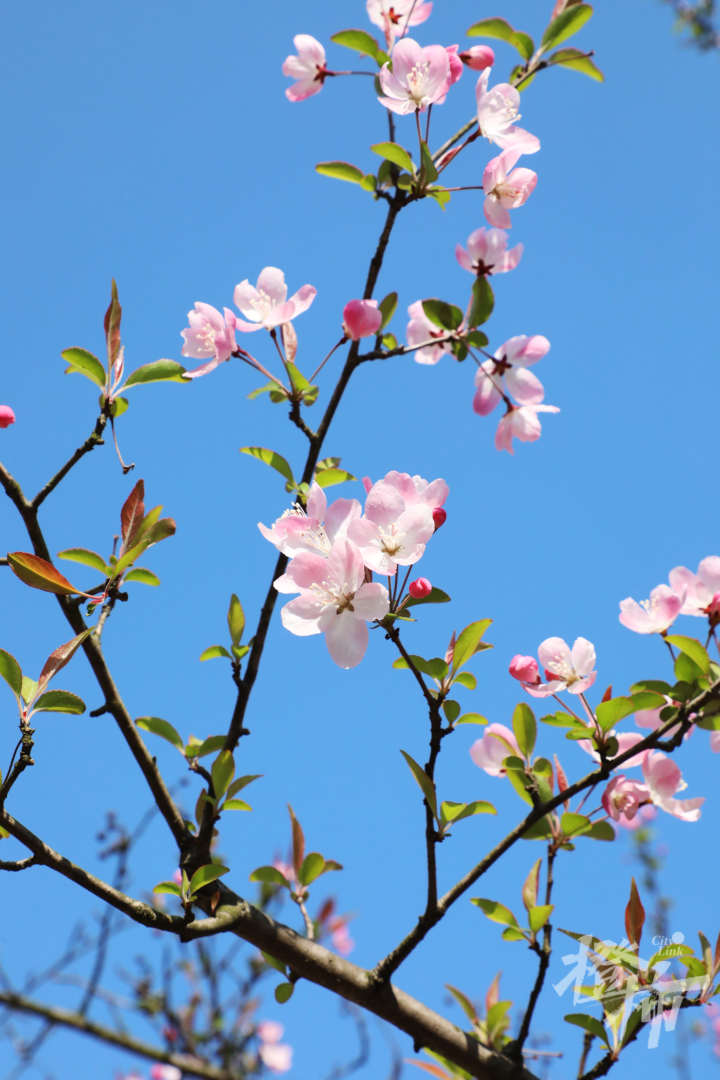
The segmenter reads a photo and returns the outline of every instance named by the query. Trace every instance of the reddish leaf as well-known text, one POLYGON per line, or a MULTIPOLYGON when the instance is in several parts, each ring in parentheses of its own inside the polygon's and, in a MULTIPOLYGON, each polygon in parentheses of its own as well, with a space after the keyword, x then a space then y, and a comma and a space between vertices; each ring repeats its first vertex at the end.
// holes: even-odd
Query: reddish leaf
POLYGON ((142 523, 145 514, 144 499, 144 481, 140 479, 131 492, 121 510, 121 528, 123 547, 125 551, 131 548, 142 523))
POLYGON ((297 875, 299 872, 305 857, 305 843, 303 831, 298 821, 290 804, 288 804, 288 809, 290 814, 292 827, 293 853, 293 863, 297 875))
POLYGON ((37 694, 41 693, 44 688, 59 670, 67 665, 85 639, 93 632, 94 628, 90 628, 55 650, 47 660, 41 672, 38 682, 37 694))
POLYGON ((61 595, 73 595, 82 592, 76 588, 48 562, 30 553, 22 552, 8 553, 8 562, 15 575, 26 584, 37 589, 61 595))
POLYGON ((612 683, 606 690, 602 698, 602 702, 606 702, 612 699, 612 683))
POLYGON ((631 944, 639 948, 645 917, 645 912, 641 902, 634 878, 631 878, 631 886, 630 899, 625 911, 625 919, 626 935, 631 944))
MULTIPOLYGON (((554 760, 559 792, 561 793, 565 791, 569 786, 566 775, 558 759, 557 755, 554 755, 554 760)), ((566 800, 564 804, 566 811, 569 810, 569 800, 566 800)))
POLYGON ((499 989, 501 972, 498 972, 488 990, 486 994, 485 1002, 486 1014, 489 1012, 492 1007, 498 1003, 499 999, 499 989))
POLYGON ((104 325, 106 335, 109 367, 113 365, 117 359, 120 347, 120 327, 122 310, 119 301, 116 283, 113 278, 111 286, 111 301, 105 316, 104 325))
POLYGON ((522 894, 523 904, 528 911, 537 905, 540 867, 543 859, 538 859, 529 873, 523 887, 522 894))

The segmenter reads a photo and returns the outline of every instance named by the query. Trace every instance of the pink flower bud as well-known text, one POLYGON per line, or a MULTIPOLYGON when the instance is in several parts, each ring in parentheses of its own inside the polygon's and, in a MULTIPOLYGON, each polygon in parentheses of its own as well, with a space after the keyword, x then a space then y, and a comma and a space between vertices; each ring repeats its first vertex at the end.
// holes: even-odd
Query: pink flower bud
POLYGON ((374 300, 352 300, 345 305, 343 312, 343 329, 348 338, 355 341, 376 334, 382 322, 383 317, 378 308, 378 302, 374 300))
POLYGON ((172 878, 172 881, 178 885, 182 885, 182 872, 179 868, 174 871, 172 878))
POLYGON ((411 596, 415 599, 421 599, 429 595, 432 589, 431 582, 426 578, 421 577, 410 583, 408 590, 411 596))
POLYGON ((715 593, 711 601, 706 610, 712 621, 716 621, 716 619, 720 614, 720 591, 715 593))
POLYGON ((437 507, 433 510, 432 515, 435 526, 435 530, 438 530, 445 522, 447 518, 447 512, 443 508, 437 507))
POLYGON ((15 422, 15 415, 13 410, 8 406, 0 406, 0 428, 6 428, 15 422))
POLYGON ((516 679, 522 682, 531 683, 535 683, 539 682, 539 674, 537 662, 534 658, 518 654, 512 660, 509 666, 509 673, 516 679))
POLYGON ((492 66, 495 61, 495 54, 491 47, 483 45, 478 45, 470 48, 458 54, 460 60, 472 70, 481 71, 492 66))

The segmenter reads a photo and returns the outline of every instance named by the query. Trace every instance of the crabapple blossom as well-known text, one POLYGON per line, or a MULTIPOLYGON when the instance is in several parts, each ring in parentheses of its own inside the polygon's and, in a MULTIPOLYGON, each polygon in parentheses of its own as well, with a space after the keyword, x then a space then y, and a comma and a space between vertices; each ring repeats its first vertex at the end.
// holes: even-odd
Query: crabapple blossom
POLYGON ((464 66, 458 55, 458 45, 446 47, 449 64, 448 76, 446 80, 443 94, 435 100, 435 104, 442 104, 445 102, 448 90, 453 85, 462 77, 464 66))
POLYGON ((188 313, 189 328, 181 332, 184 342, 181 355, 207 361, 198 367, 185 373, 186 378, 196 378, 206 374, 215 369, 220 363, 228 361, 237 347, 234 333, 237 321, 233 312, 225 307, 224 316, 215 308, 208 304, 196 302, 194 306, 195 310, 188 313))
POLYGON ((596 661, 596 656, 593 644, 581 637, 577 637, 571 650, 563 639, 552 637, 543 641, 538 648, 538 657, 547 679, 546 684, 540 681, 537 667, 530 657, 515 657, 512 663, 519 669, 522 662, 528 661, 526 669, 537 676, 535 680, 520 680, 525 690, 534 697, 543 698, 564 690, 574 694, 580 694, 594 684, 597 673, 594 669, 596 661))
POLYGON ((293 42, 298 54, 288 56, 282 66, 283 74, 296 80, 295 85, 285 90, 287 98, 292 102, 299 102, 319 92, 322 88, 327 72, 325 51, 321 43, 307 33, 294 36, 293 42))
POLYGON ((535 441, 541 437, 541 425, 537 416, 538 412, 558 413, 560 408, 552 406, 539 404, 519 407, 510 405, 506 414, 499 422, 495 437, 495 446, 497 450, 506 450, 514 456, 512 441, 515 437, 522 442, 535 441))
POLYGON ((421 599, 431 594, 432 588, 431 582, 427 578, 421 577, 411 582, 408 587, 408 591, 413 599, 421 599))
POLYGON ((540 148, 540 141, 533 135, 514 125, 514 120, 521 118, 518 111, 520 100, 520 93, 509 84, 498 84, 488 91, 489 69, 487 68, 481 72, 476 88, 477 114, 480 134, 504 149, 514 147, 522 154, 536 153, 540 148))
POLYGON ((688 785, 683 781, 681 771, 675 762, 660 751, 648 751, 642 764, 643 776, 649 789, 650 797, 654 805, 681 820, 692 822, 697 821, 701 815, 700 808, 705 801, 704 797, 680 800, 673 797, 677 792, 685 790, 688 785))
POLYGON ((258 527, 264 537, 272 543, 281 552, 291 558, 304 550, 327 558, 335 541, 346 538, 349 522, 360 517, 363 511, 357 499, 337 499, 328 507, 324 490, 314 481, 309 491, 305 510, 298 504, 278 518, 270 528, 258 522, 258 527))
POLYGON ((271 1072, 278 1073, 288 1072, 291 1067, 293 1051, 292 1047, 280 1042, 284 1031, 283 1025, 272 1021, 262 1021, 257 1027, 257 1034, 260 1040, 259 1055, 263 1063, 271 1072))
MULTIPOLYGON (((410 349, 434 339, 442 339, 447 337, 447 332, 441 329, 426 316, 421 301, 416 301, 408 307, 408 314, 411 320, 408 324, 406 332, 407 343, 410 349)), ((444 340, 436 344, 427 344, 415 351, 414 358, 417 363, 429 365, 436 364, 445 353, 451 352, 450 342, 444 340)))
POLYGON ((649 600, 638 602, 629 597, 620 602, 619 622, 635 632, 646 634, 655 633, 665 633, 674 622, 681 610, 685 598, 684 591, 680 596, 668 586, 662 584, 652 590, 649 600))
POLYGON ((343 921, 333 922, 330 923, 331 929, 331 941, 332 945, 341 956, 348 956, 352 951, 355 945, 354 941, 350 936, 347 924, 343 921))
POLYGON ((0 406, 0 428, 6 428, 15 422, 15 415, 13 410, 8 406, 2 405, 4 406, 0 406))
POLYGON ((700 561, 696 575, 684 567, 677 567, 670 571, 669 578, 671 588, 679 595, 686 594, 680 613, 685 615, 702 616, 706 615, 717 616, 720 612, 720 556, 710 556, 700 561))
POLYGON ((517 741, 512 731, 502 724, 491 723, 488 727, 486 733, 471 746, 469 752, 473 762, 490 776, 501 777, 507 775, 502 763, 508 756, 521 756, 517 741))
POLYGON ((621 774, 611 780, 603 793, 601 800, 604 809, 614 821, 624 823, 623 820, 632 821, 640 807, 645 802, 650 800, 649 790, 646 785, 630 779, 621 774))
POLYGON ((378 309, 378 300, 351 300, 345 306, 343 312, 343 330, 348 339, 356 341, 364 337, 373 336, 378 332, 384 316, 378 309))
POLYGON ((251 286, 247 279, 236 286, 234 292, 234 303, 249 322, 236 318, 235 329, 244 332, 252 332, 263 328, 270 330, 293 319, 307 310, 311 305, 317 293, 316 289, 308 284, 304 285, 288 300, 284 272, 274 267, 265 267, 260 274, 255 287, 251 286))
POLYGON ((535 684, 540 682, 539 671, 537 663, 534 658, 517 654, 511 661, 509 668, 509 672, 512 677, 523 683, 535 684))
POLYGON ((404 38, 395 45, 392 55, 392 72, 387 62, 382 68, 379 75, 380 83, 385 96, 379 97, 379 101, 390 110, 401 115, 422 111, 445 96, 449 85, 450 63, 447 51, 441 46, 422 47, 411 38, 404 38))
POLYGON ((416 505, 425 505, 433 510, 440 509, 447 499, 449 492, 449 487, 443 479, 439 479, 429 482, 418 475, 413 476, 395 471, 389 471, 381 482, 388 484, 399 492, 407 508, 416 505))
POLYGON ((409 26, 416 26, 427 20, 432 10, 432 3, 425 0, 418 2, 411 0, 366 0, 366 8, 370 21, 381 29, 385 36, 388 52, 392 49, 398 31, 402 36, 406 33, 409 26))
POLYGON ((150 1069, 150 1076, 151 1080, 182 1080, 182 1072, 178 1067, 168 1064, 158 1064, 153 1065, 150 1069))
POLYGON ((467 250, 458 244, 455 250, 456 258, 461 267, 478 276, 505 273, 515 269, 520 262, 524 249, 522 243, 507 251, 508 235, 503 229, 481 227, 473 232, 467 239, 467 250))
POLYGON ((545 356, 551 347, 549 341, 542 335, 520 335, 509 339, 496 350, 494 359, 486 360, 479 366, 475 376, 476 393, 473 402, 473 410, 481 416, 489 415, 505 395, 504 390, 513 395, 521 405, 536 405, 544 399, 544 388, 535 375, 526 369, 545 356))
MULTIPOLYGON (((426 492, 419 498, 413 482, 408 474, 387 474, 393 477, 394 483, 386 479, 375 484, 366 498, 364 518, 349 523, 347 536, 360 548, 366 567, 382 575, 395 575, 398 565, 410 566, 422 557, 427 542, 435 530, 431 507, 423 500, 428 497, 426 492), (405 491, 398 490, 404 480, 405 491)), ((434 486, 428 485, 428 491, 434 486)))
POLYGON ((516 146, 512 146, 490 161, 485 167, 482 184, 486 196, 483 206, 485 217, 492 226, 508 229, 512 227, 512 223, 509 210, 523 205, 532 193, 537 183, 537 173, 526 168, 513 168, 524 151, 516 146))
POLYGON ((323 633, 330 656, 337 665, 345 669, 357 666, 365 655, 369 636, 367 622, 383 619, 389 610, 389 596, 386 588, 379 583, 365 583, 365 570, 362 553, 348 538, 336 541, 327 559, 303 550, 292 559, 285 574, 274 582, 275 588, 282 593, 300 592, 300 596, 286 604, 281 611, 281 620, 286 629, 300 637, 323 633))
POLYGON ((495 55, 492 47, 481 45, 469 47, 468 49, 458 54, 460 60, 472 70, 481 71, 491 67, 495 61, 495 55))

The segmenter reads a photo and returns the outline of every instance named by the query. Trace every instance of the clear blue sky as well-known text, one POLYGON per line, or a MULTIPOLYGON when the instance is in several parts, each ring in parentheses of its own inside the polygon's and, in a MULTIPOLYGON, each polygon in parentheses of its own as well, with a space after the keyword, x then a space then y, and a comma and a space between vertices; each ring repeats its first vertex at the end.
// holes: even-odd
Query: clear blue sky
MULTIPOLYGON (((454 597, 452 606, 431 610, 405 635, 414 652, 440 654, 453 629, 489 615, 495 649, 473 662, 480 688, 462 703, 506 724, 519 694, 506 669, 514 652, 533 653, 545 636, 588 637, 597 647, 600 688, 667 673, 661 645, 619 627, 618 600, 645 597, 672 567, 719 553, 717 497, 717 279, 718 59, 683 49, 671 32, 669 11, 649 0, 606 0, 576 44, 595 49, 605 86, 568 71, 544 72, 523 97, 523 125, 541 138, 537 190, 514 218, 513 238, 526 244, 521 267, 496 283, 497 306, 489 328, 493 347, 516 333, 544 333, 553 349, 537 370, 559 415, 545 418, 542 440, 508 457, 493 450, 494 421, 472 413, 472 371, 446 362, 430 370, 401 359, 359 371, 324 447, 359 477, 399 469, 449 481, 448 520, 421 563, 424 574, 454 597)), ((30 1, 1 10, 2 292, 5 315, 0 400, 16 409, 17 425, 0 434, 0 456, 31 495, 93 428, 97 401, 90 382, 64 377, 60 349, 79 344, 99 354, 111 276, 119 283, 128 364, 179 356, 186 313, 196 300, 230 306, 234 284, 271 264, 284 268, 292 292, 307 281, 319 289, 315 305, 298 322, 300 366, 310 370, 336 339, 342 304, 359 295, 385 212, 359 189, 316 176, 314 163, 335 157, 374 167, 368 146, 386 136, 385 117, 366 80, 336 80, 305 105, 287 103, 280 66, 300 31, 326 42, 336 29, 368 26, 362 2, 250 5, 219 1, 100 5, 74 0, 58 5, 30 1)), ((237 449, 261 443, 300 463, 304 439, 268 399, 246 400, 256 381, 234 363, 186 389, 174 386, 140 389, 119 426, 123 451, 138 467, 123 479, 110 445, 85 460, 42 511, 51 551, 78 545, 108 551, 122 501, 136 477, 178 522, 178 534, 146 560, 163 578, 161 590, 137 589, 107 627, 104 645, 131 713, 164 716, 186 735, 223 731, 233 706, 233 688, 222 662, 196 663, 202 649, 223 638, 228 598, 236 590, 252 622, 267 586, 275 555, 256 530, 287 505, 281 480, 237 449)), ((399 748, 424 761, 427 720, 385 642, 373 639, 366 662, 352 673, 334 668, 320 639, 292 639, 276 622, 247 720, 253 736, 241 745, 242 771, 266 774, 250 799, 256 811, 223 824, 222 842, 236 890, 289 839, 285 801, 292 801, 312 846, 347 867, 331 881, 342 910, 356 911, 354 960, 369 967, 411 927, 424 899, 423 812, 399 748)), ((133 824, 149 798, 110 719, 75 718, 45 717, 37 725, 35 767, 14 790, 9 809, 63 853, 101 874, 94 837, 106 808, 133 824)), ((444 1002, 446 981, 480 997, 499 968, 507 996, 524 1003, 532 960, 465 900, 398 973, 398 984, 460 1022, 459 1009, 444 1002)), ((479 193, 463 193, 442 213, 433 203, 403 214, 377 292, 400 292, 399 335, 408 303, 433 294, 464 304, 470 279, 454 260, 454 246, 484 222, 479 193)), ((720 764, 699 733, 681 755, 690 794, 709 796, 699 825, 659 821, 669 852, 663 884, 673 896, 672 930, 716 935, 717 774, 720 764)), ((46 870, 2 880, 5 921, 0 937, 3 962, 16 980, 60 950, 69 926, 96 910, 92 901, 46 870)), ((631 871, 624 840, 610 847, 586 842, 559 860, 557 924, 619 939, 631 871)), ((438 782, 446 799, 493 799, 500 814, 463 823, 441 851, 440 887, 446 887, 516 822, 522 806, 507 787, 477 771, 466 752, 476 732, 465 728, 443 750, 438 782)), ((269 1002, 260 1015, 281 1019, 297 1054, 292 1077, 315 1080, 353 1052, 352 1035, 329 994, 302 984, 287 1007, 269 1002)), ((68 634, 55 602, 1 573, 2 642, 31 673, 68 634)), ((471 22, 498 13, 539 37, 551 0, 499 0, 492 6, 437 0, 432 19, 415 33, 422 44, 462 42, 471 22)), ((131 1068, 129 1056, 59 1033, 41 1054, 42 1076, 94 1080, 131 1068)), ((567 1056, 551 1068, 553 1080, 575 1076, 581 1036, 561 1021, 567 1004, 549 991, 534 1023, 567 1056)), ((521 843, 473 892, 518 907, 521 884, 539 849, 521 843)), ((175 853, 159 826, 137 852, 132 889, 138 895, 172 872, 175 853)), ((473 79, 468 72, 434 116, 435 139, 443 139, 474 113, 473 79)), ((612 1075, 625 1080, 641 1068, 669 1078, 672 1043, 664 1036, 657 1052, 636 1048, 612 1075)), ((571 776, 588 765, 581 751, 544 729, 539 749, 559 752, 571 776)), ((95 708, 101 700, 81 657, 61 679, 95 708)), ((0 503, 3 551, 27 547, 19 521, 4 498, 0 503)), ((155 946, 133 930, 114 956, 118 965, 155 946)), ((468 183, 479 183, 487 152, 475 146, 462 169, 468 183)), ((176 752, 152 741, 169 782, 182 775, 176 752)), ((385 1043, 374 1025, 375 1056, 362 1076, 385 1076, 385 1043)), ((693 1078, 716 1074, 707 1045, 693 1050, 693 1078)), ((15 739, 10 693, 5 693, 2 763, 15 739)), ((507 74, 515 56, 499 42, 497 72, 507 74)), ((329 45, 329 65, 346 67, 350 53, 329 45)), ((46 998, 72 1004, 76 998, 56 986, 46 998)), ((270 342, 254 338, 261 358, 271 363, 270 342)), ((564 973, 559 939, 551 979, 564 973)), ((321 387, 326 401, 337 359, 321 387)))

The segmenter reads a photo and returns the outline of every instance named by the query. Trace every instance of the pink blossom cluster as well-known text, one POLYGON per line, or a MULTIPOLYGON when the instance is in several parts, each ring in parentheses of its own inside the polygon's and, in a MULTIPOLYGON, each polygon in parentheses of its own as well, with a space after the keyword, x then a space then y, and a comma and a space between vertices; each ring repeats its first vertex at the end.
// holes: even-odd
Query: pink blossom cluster
MULTIPOLYGON (((182 1080, 182 1071, 176 1066, 169 1064, 156 1063, 151 1067, 149 1072, 150 1080, 182 1080)), ((117 1079, 120 1080, 146 1080, 140 1073, 133 1071, 117 1079)))
POLYGON ((292 1066, 292 1060, 293 1050, 291 1046, 281 1042, 284 1031, 283 1025, 274 1021, 265 1020, 260 1022, 257 1027, 256 1032, 260 1042, 258 1053, 262 1062, 271 1072, 279 1074, 289 1071, 292 1066))
POLYGON ((338 499, 328 505, 324 490, 315 482, 310 489, 305 510, 300 505, 285 513, 269 528, 259 523, 260 533, 291 560, 285 573, 274 582, 277 592, 301 594, 282 608, 281 617, 284 626, 299 637, 323 633, 332 660, 342 668, 356 667, 363 659, 369 639, 368 623, 380 621, 389 613, 389 590, 381 583, 373 580, 373 573, 389 579, 396 575, 398 566, 411 568, 421 557, 432 534, 445 519, 443 505, 450 489, 441 478, 430 483, 420 477, 392 471, 374 485, 367 481, 364 511, 357 499, 338 499))
POLYGON ((675 567, 669 574, 669 585, 661 584, 653 589, 648 600, 638 602, 630 597, 620 602, 620 622, 633 631, 646 634, 655 633, 665 634, 680 614, 708 618, 710 629, 713 634, 720 621, 720 556, 709 556, 700 562, 696 574, 683 566, 675 567))

